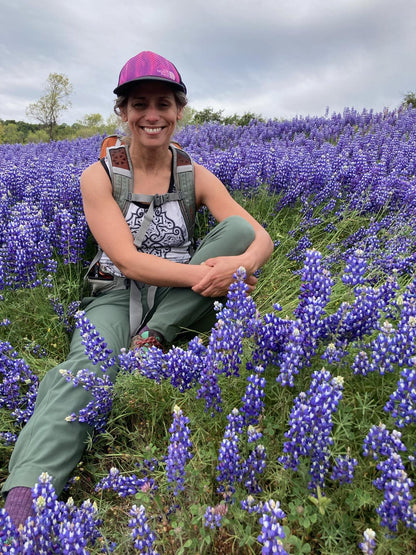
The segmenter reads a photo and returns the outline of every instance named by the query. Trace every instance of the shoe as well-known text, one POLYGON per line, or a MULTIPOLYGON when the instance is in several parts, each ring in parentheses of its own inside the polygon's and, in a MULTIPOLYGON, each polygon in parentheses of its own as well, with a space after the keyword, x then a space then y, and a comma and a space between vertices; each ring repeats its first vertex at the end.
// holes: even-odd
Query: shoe
POLYGON ((146 351, 151 347, 156 347, 163 351, 162 338, 158 333, 153 330, 146 329, 145 331, 141 331, 138 335, 134 336, 131 341, 130 350, 134 350, 138 349, 146 351))

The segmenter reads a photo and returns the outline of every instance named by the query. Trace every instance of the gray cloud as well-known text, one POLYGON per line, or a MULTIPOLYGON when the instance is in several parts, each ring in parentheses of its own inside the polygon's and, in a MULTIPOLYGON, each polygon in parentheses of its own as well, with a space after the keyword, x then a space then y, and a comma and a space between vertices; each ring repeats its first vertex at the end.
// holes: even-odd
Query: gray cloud
POLYGON ((0 42, 0 119, 26 119, 25 108, 42 95, 45 82, 50 72, 66 73, 73 85, 72 107, 62 118, 70 123, 89 113, 100 113, 105 117, 111 114, 113 103, 112 90, 116 84, 119 71, 126 60, 141 50, 153 50, 169 58, 177 65, 188 87, 191 106, 200 109, 209 106, 230 113, 254 112, 269 117, 291 117, 297 115, 322 115, 328 106, 330 111, 342 111, 345 106, 378 110, 397 107, 406 93, 416 89, 413 72, 416 65, 415 30, 416 2, 412 0, 275 0, 184 0, 179 4, 164 0, 126 0, 116 3, 111 0, 85 0, 81 2, 17 0, 13 3, 0 0, 2 31, 0 42))

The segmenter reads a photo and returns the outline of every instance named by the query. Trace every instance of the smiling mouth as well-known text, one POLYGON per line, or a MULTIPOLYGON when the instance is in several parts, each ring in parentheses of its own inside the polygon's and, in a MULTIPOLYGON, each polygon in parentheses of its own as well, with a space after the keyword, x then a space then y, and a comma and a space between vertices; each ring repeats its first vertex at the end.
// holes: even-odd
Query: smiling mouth
POLYGON ((142 128, 146 133, 151 134, 156 134, 161 132, 163 128, 161 127, 150 128, 146 127, 142 127, 142 128))

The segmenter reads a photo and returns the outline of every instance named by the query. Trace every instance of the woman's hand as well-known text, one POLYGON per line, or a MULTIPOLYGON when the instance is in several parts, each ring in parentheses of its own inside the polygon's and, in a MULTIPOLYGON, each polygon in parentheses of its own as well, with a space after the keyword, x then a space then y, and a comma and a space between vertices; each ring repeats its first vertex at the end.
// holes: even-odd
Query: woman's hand
MULTIPOLYGON (((200 265, 206 267, 206 272, 204 276, 196 285, 192 287, 193 291, 205 297, 221 297, 226 295, 231 284, 234 280, 234 275, 239 267, 239 257, 235 256, 221 256, 223 257, 210 258, 200 265)), ((245 281, 249 287, 248 292, 250 293, 254 291, 257 279, 254 275, 248 275, 245 281)))

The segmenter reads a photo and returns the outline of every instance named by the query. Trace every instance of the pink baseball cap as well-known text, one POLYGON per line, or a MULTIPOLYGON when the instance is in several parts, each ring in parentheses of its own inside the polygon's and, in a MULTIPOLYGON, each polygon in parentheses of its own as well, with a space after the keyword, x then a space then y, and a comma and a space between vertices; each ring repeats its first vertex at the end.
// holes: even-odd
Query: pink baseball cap
POLYGON ((118 85, 113 92, 118 95, 125 93, 128 88, 136 82, 144 80, 154 80, 166 82, 178 88, 186 94, 187 90, 177 69, 171 62, 159 55, 150 51, 143 51, 128 60, 122 69, 119 76, 118 85))

